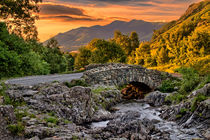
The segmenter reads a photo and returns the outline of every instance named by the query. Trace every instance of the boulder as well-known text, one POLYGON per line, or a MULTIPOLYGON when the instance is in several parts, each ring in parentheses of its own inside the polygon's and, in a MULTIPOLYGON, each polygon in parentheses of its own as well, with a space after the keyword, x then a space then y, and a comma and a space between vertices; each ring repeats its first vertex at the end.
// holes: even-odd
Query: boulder
POLYGON ((21 137, 12 135, 10 131, 7 129, 8 125, 16 122, 16 115, 15 117, 13 106, 9 105, 0 105, 0 140, 22 140, 23 138, 21 137))
POLYGON ((151 92, 147 95, 146 96, 144 99, 146 102, 153 106, 161 106, 165 104, 166 104, 165 98, 170 94, 166 93, 162 93, 159 91, 153 91, 155 92, 151 92))
POLYGON ((203 85, 205 86, 201 88, 192 92, 193 93, 189 95, 188 98, 191 98, 199 94, 203 94, 205 96, 210 96, 210 83, 209 83, 205 85, 203 85))

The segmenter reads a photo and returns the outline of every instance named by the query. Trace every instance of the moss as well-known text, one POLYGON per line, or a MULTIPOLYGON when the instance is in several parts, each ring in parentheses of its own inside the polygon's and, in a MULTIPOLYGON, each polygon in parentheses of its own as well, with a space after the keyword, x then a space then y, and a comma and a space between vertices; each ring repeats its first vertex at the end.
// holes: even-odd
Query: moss
POLYGON ((179 103, 183 100, 187 98, 185 97, 188 96, 180 93, 174 93, 176 94, 172 94, 166 97, 165 100, 166 102, 170 102, 174 104, 178 104, 179 103))
POLYGON ((194 112, 196 110, 198 103, 201 103, 199 102, 203 101, 207 99, 207 97, 201 94, 198 94, 193 100, 191 106, 191 112, 194 112))
POLYGON ((88 87, 88 85, 84 80, 80 79, 75 79, 70 82, 64 82, 65 85, 70 88, 75 86, 79 86, 88 87))
POLYGON ((93 93, 98 94, 99 94, 104 91, 111 90, 114 88, 112 87, 98 87, 94 89, 92 89, 92 91, 93 93))
POLYGON ((187 113, 188 109, 184 108, 181 108, 179 114, 184 115, 187 113))
POLYGON ((7 86, 3 83, 1 83, 2 89, 0 89, 0 96, 3 96, 4 98, 4 103, 2 104, 9 105, 13 105, 14 107, 26 105, 27 104, 23 101, 16 101, 10 98, 8 94, 5 93, 5 92, 7 88, 7 86))
POLYGON ((47 114, 50 116, 55 116, 55 112, 52 111, 47 114))
POLYGON ((36 115, 34 114, 30 114, 29 117, 32 118, 36 118, 36 115))
POLYGON ((64 119, 64 123, 67 124, 72 124, 73 122, 66 119, 64 119))
POLYGON ((44 119, 47 123, 49 122, 54 124, 58 124, 58 118, 54 117, 48 117, 44 119))
POLYGON ((12 124, 8 125, 8 129, 11 133, 15 135, 19 135, 19 136, 24 134, 25 127, 24 126, 21 122, 16 123, 18 124, 12 124))
POLYGON ((176 117, 178 119, 182 117, 182 115, 181 114, 177 114, 176 117))
POLYGON ((74 135, 72 136, 72 140, 79 140, 79 137, 74 135))
POLYGON ((15 110, 16 119, 19 121, 22 121, 22 118, 30 115, 29 114, 26 110, 15 110))

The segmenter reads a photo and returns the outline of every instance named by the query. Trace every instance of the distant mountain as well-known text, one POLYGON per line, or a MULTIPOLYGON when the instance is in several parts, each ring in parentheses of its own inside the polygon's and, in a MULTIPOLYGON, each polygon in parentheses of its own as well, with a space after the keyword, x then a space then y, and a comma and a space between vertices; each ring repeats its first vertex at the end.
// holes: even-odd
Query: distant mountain
MULTIPOLYGON (((107 39, 112 38, 115 30, 119 30, 123 33, 126 34, 135 31, 137 32, 141 41, 143 41, 150 40, 152 36, 154 30, 161 28, 164 24, 165 23, 159 22, 148 22, 141 20, 133 20, 129 22, 121 21, 118 21, 118 20, 104 26, 95 25, 97 26, 87 27, 83 27, 71 30, 64 33, 60 33, 54 37, 58 42, 61 46, 63 46, 62 50, 67 51, 77 51, 80 46, 85 45, 95 38, 107 39)), ((47 41, 43 42, 46 43, 47 41)))

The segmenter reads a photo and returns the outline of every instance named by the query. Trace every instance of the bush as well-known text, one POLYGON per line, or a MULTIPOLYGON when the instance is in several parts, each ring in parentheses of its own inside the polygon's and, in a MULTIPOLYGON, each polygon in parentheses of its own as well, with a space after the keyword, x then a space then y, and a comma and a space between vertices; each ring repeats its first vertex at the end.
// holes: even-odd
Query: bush
POLYGON ((49 74, 50 71, 50 67, 48 63, 43 60, 41 60, 41 58, 37 53, 33 52, 30 52, 27 54, 22 55, 22 64, 21 68, 24 73, 24 75, 36 75, 49 74))
POLYGON ((200 83, 196 89, 199 89, 203 87, 208 83, 210 83, 210 74, 208 75, 207 75, 200 80, 203 82, 200 83))
POLYGON ((171 92, 175 91, 175 87, 179 84, 174 80, 167 80, 163 81, 161 85, 158 89, 162 92, 167 93, 167 92, 171 92))
POLYGON ((199 74, 198 73, 195 69, 191 68, 186 68, 182 67, 184 68, 180 68, 175 71, 177 71, 182 74, 183 79, 181 83, 181 86, 179 92, 183 94, 186 94, 190 92, 199 84, 200 80, 199 74))

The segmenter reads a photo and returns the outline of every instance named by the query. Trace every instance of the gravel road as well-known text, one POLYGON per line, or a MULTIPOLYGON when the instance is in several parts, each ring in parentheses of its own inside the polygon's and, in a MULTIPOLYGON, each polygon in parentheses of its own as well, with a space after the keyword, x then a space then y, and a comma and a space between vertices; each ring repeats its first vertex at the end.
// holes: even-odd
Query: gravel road
POLYGON ((4 82, 10 84, 14 84, 30 86, 42 83, 49 83, 55 81, 63 82, 68 81, 72 81, 70 80, 75 79, 82 78, 80 77, 84 74, 82 73, 75 73, 71 74, 63 74, 49 75, 33 76, 24 77, 20 78, 10 79, 4 82))

